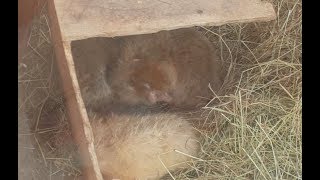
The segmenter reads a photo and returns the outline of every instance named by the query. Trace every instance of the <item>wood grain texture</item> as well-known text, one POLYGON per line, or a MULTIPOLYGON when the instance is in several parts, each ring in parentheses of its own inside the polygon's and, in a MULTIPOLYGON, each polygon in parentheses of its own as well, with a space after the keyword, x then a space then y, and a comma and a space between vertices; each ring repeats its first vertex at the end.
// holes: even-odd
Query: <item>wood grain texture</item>
POLYGON ((216 26, 228 23, 259 21, 266 21, 275 19, 275 12, 271 4, 257 0, 191 0, 89 0, 54 0, 62 33, 67 41, 75 40, 98 36, 107 37, 153 33, 162 30, 169 30, 200 25, 208 25, 216 26))
POLYGON ((50 0, 48 6, 49 16, 53 42, 58 66, 62 82, 68 113, 69 120, 71 125, 72 134, 75 141, 78 147, 82 162, 84 178, 91 180, 103 180, 99 167, 97 159, 93 142, 93 135, 92 131, 86 110, 81 96, 72 55, 70 42, 63 41, 63 37, 61 33, 60 28, 56 14, 55 8, 51 0, 50 0))

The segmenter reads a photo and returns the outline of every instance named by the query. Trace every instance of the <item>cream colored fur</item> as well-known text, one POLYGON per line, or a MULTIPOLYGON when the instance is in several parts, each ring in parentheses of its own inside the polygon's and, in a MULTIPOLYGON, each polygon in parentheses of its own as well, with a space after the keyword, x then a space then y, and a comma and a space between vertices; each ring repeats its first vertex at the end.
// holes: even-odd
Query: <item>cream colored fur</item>
POLYGON ((158 179, 169 171, 165 169, 172 171, 188 166, 187 162, 193 159, 183 153, 193 156, 196 156, 199 149, 199 144, 196 131, 188 122, 173 114, 155 114, 153 115, 133 115, 129 116, 123 115, 113 115, 109 117, 96 117, 91 121, 95 140, 95 147, 101 170, 106 179, 119 179, 123 180, 140 179, 158 179), (173 150, 177 150, 184 153, 177 152, 173 150))

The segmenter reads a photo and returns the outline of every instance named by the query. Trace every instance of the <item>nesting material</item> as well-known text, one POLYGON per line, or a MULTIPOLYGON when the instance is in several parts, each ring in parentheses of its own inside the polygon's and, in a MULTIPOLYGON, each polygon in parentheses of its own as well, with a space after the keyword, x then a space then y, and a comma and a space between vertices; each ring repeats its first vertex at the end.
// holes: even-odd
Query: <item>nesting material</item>
POLYGON ((70 146, 61 146, 66 139, 57 138, 72 134, 67 120, 66 110, 64 104, 64 95, 61 87, 60 80, 56 64, 51 38, 51 30, 49 26, 49 21, 45 7, 42 7, 39 15, 34 19, 30 30, 31 32, 27 42, 27 47, 19 62, 18 69, 18 86, 19 90, 18 97, 18 161, 19 167, 18 172, 20 180, 31 179, 40 180, 47 179, 58 180, 77 177, 82 174, 77 158, 77 148, 70 146))
MULTIPOLYGON (((208 104, 205 108, 214 116, 204 117, 207 123, 216 127, 216 131, 200 130, 201 148, 200 155, 185 170, 172 172, 172 176, 176 179, 284 179, 302 179, 302 119, 301 115, 302 103, 301 53, 302 49, 301 32, 301 0, 292 0, 274 1, 269 0, 276 7, 277 17, 276 21, 265 23, 251 23, 228 25, 224 25, 220 27, 203 27, 201 31, 217 46, 222 60, 230 65, 228 79, 239 77, 239 81, 224 87, 228 95, 213 98, 212 101, 219 101, 218 105, 208 104), (228 91, 229 87, 233 87, 234 91, 228 91), (236 68, 241 73, 234 73, 236 68)), ((24 109, 35 109, 33 117, 28 114, 28 118, 19 117, 19 136, 27 137, 35 140, 33 135, 34 129, 22 124, 30 121, 36 122, 42 106, 47 100, 47 95, 58 104, 59 100, 63 95, 62 91, 51 89, 52 77, 58 77, 57 72, 50 70, 54 57, 51 52, 52 48, 46 15, 40 14, 41 23, 34 23, 34 29, 29 41, 29 49, 19 66, 19 98, 19 114, 24 109), (46 29, 36 28, 47 26, 46 29)), ((77 169, 76 162, 69 157, 71 153, 64 149, 59 149, 67 155, 60 157, 56 151, 45 151, 48 142, 34 141, 25 143, 19 140, 19 153, 34 159, 33 163, 22 158, 19 168, 19 179, 62 179, 69 174, 76 176, 81 175, 81 169, 77 169), (25 177, 20 176, 24 173, 25 177)), ((47 132, 55 132, 49 129, 39 131, 40 136, 47 132)), ((163 179, 171 179, 170 174, 163 179)), ((71 133, 66 127, 63 131, 71 133)), ((67 122, 62 117, 60 121, 67 122)), ((61 131, 61 126, 56 127, 61 131)))

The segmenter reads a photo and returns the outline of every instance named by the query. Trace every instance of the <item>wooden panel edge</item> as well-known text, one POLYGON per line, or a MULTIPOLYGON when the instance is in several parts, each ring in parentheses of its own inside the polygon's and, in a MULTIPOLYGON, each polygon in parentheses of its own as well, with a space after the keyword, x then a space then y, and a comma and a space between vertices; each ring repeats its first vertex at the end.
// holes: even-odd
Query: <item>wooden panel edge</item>
MULTIPOLYGON (((133 30, 129 28, 123 27, 125 28, 120 28, 115 31, 111 32, 103 32, 103 31, 96 33, 92 34, 70 35, 70 34, 66 37, 66 40, 70 41, 81 40, 94 37, 110 37, 129 36, 134 35, 147 34, 156 33, 163 30, 173 30, 181 28, 188 28, 196 26, 219 26, 227 24, 243 23, 262 22, 266 22, 270 21, 275 20, 277 16, 274 8, 272 3, 268 2, 260 2, 259 4, 263 6, 264 6, 264 8, 265 16, 260 16, 253 18, 232 19, 228 19, 218 22, 207 22, 200 20, 196 20, 191 23, 188 24, 184 22, 176 23, 174 24, 169 22, 170 26, 164 25, 160 23, 157 27, 147 27, 143 24, 142 23, 143 28, 136 27, 135 30, 133 30)), ((185 19, 189 19, 193 17, 190 17, 186 16, 185 19)))
POLYGON ((71 43, 63 40, 63 36, 61 33, 60 28, 55 9, 55 5, 53 0, 48 0, 48 10, 50 22, 50 26, 52 34, 52 39, 54 46, 56 57, 57 62, 62 83, 68 114, 68 118, 71 125, 72 134, 76 144, 78 145, 80 155, 82 160, 82 164, 83 174, 85 179, 94 180, 103 180, 98 163, 96 155, 93 141, 94 141, 91 127, 85 107, 80 93, 79 86, 78 82, 71 52, 71 43))

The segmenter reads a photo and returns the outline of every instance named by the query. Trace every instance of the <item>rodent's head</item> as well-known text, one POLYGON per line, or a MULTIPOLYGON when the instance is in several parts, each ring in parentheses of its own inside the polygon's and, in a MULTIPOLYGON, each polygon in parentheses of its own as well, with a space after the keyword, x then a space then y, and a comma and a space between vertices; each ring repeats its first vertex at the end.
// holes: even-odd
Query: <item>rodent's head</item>
POLYGON ((150 105, 161 102, 171 103, 173 99, 172 95, 172 91, 175 87, 177 79, 177 76, 175 68, 173 64, 167 61, 158 61, 158 62, 142 60, 138 59, 134 59, 131 63, 132 63, 129 68, 128 76, 126 80, 128 82, 123 82, 124 84, 123 89, 126 93, 119 94, 120 99, 129 103, 134 104, 140 103, 150 105))
POLYGON ((162 61, 156 62, 150 61, 146 61, 135 59, 136 66, 134 68, 130 76, 129 83, 136 93, 150 104, 154 104, 158 102, 163 102, 170 103, 172 100, 172 91, 176 83, 177 79, 175 68, 172 64, 167 61, 162 61))

